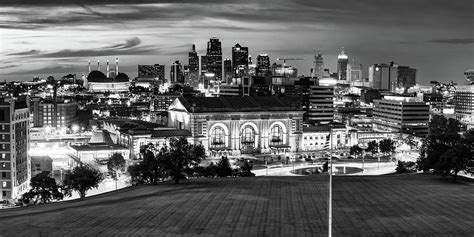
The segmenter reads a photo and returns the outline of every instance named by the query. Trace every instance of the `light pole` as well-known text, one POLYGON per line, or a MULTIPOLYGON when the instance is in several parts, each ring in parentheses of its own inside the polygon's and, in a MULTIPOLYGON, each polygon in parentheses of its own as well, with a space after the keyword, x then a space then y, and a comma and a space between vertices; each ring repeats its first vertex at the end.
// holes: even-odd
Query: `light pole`
POLYGON ((332 237, 332 148, 333 144, 332 137, 332 128, 330 128, 330 149, 329 168, 329 187, 328 214, 328 236, 331 237, 332 237))
POLYGON ((366 144, 362 144, 359 146, 362 150, 362 171, 364 174, 365 170, 365 152, 368 147, 368 145, 366 144))

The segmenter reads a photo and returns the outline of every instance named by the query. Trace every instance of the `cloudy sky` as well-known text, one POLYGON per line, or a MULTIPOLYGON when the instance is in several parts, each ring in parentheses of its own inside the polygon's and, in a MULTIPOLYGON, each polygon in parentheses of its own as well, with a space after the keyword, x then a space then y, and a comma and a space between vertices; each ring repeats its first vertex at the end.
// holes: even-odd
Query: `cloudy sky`
POLYGON ((69 73, 84 74, 87 70, 87 61, 97 62, 114 61, 115 57, 120 57, 121 70, 133 77, 137 76, 137 64, 165 64, 167 72, 172 61, 177 60, 187 63, 187 53, 195 43, 199 54, 205 53, 206 43, 210 37, 217 36, 223 43, 224 57, 230 57, 231 46, 237 43, 249 47, 251 55, 255 57, 260 53, 268 53, 273 61, 279 57, 300 57, 306 60, 290 62, 299 69, 299 74, 308 75, 316 52, 324 53, 325 66, 334 71, 337 57, 342 45, 350 57, 363 64, 365 77, 370 64, 394 61, 400 65, 407 65, 418 69, 418 81, 422 84, 428 84, 430 80, 464 82, 463 73, 466 69, 474 68, 474 2, 470 0, 310 0, 243 0, 239 1, 221 0, 178 0, 172 1, 140 0, 0 0, 0 80, 30 80, 35 75, 45 76, 50 75, 59 76, 69 73))

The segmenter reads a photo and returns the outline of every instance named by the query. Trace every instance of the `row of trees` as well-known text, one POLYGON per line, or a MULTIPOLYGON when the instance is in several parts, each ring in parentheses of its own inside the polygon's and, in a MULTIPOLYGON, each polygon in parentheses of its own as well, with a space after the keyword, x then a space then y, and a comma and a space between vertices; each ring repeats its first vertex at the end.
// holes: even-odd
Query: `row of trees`
MULTIPOLYGON (((390 139, 384 139, 379 142, 378 142, 374 140, 369 142, 367 147, 365 150, 366 152, 370 152, 374 155, 378 154, 380 152, 386 155, 388 155, 394 152, 396 148, 395 143, 396 142, 390 139)), ((359 145, 355 145, 350 148, 350 154, 356 156, 361 155, 363 154, 363 150, 359 145)))
POLYGON ((99 183, 103 180, 102 172, 85 165, 75 167, 71 172, 66 173, 65 177, 61 185, 56 183, 56 180, 50 176, 49 172, 45 171, 32 178, 30 184, 31 188, 28 192, 24 193, 20 199, 20 203, 25 205, 32 204, 38 204, 49 203, 55 200, 61 200, 66 196, 71 196, 73 191, 79 192, 80 198, 85 197, 88 190, 94 188, 98 188, 99 183))
POLYGON ((454 181, 456 182, 458 173, 461 171, 465 171, 470 172, 469 168, 474 166, 472 150, 474 142, 474 130, 469 130, 461 135, 460 130, 461 125, 459 121, 451 118, 447 119, 443 116, 435 115, 429 125, 429 131, 428 135, 423 141, 420 152, 420 155, 416 163, 417 169, 424 172, 433 171, 444 176, 451 175, 454 177, 454 181))
POLYGON ((216 164, 211 163, 209 166, 205 167, 199 165, 205 156, 205 151, 203 146, 199 144, 189 144, 185 138, 176 139, 172 137, 169 142, 169 146, 165 146, 160 149, 156 149, 151 143, 142 147, 140 152, 142 156, 143 160, 139 163, 128 167, 128 171, 134 183, 143 184, 156 184, 161 181, 172 180, 176 183, 187 176, 198 177, 217 177, 240 176, 254 176, 251 172, 253 167, 246 161, 239 167, 233 170, 227 157, 222 157, 220 161, 216 164))

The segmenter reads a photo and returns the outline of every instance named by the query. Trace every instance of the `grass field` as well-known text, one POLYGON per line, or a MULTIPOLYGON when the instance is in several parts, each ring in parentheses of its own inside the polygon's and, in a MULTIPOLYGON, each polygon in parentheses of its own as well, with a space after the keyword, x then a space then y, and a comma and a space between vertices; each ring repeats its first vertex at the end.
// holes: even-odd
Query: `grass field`
MULTIPOLYGON (((155 236, 178 235, 235 236, 327 236, 327 176, 318 175, 305 177, 267 177, 189 180, 179 185, 167 184, 134 187, 81 200, 31 207, 6 210, 0 210, 0 236, 33 236, 42 235, 69 236, 98 235, 103 236, 134 235, 138 236, 149 235, 155 236)), ((434 176, 416 175, 406 176, 334 176, 333 211, 334 236, 474 236, 474 183, 453 184, 447 179, 434 176)))

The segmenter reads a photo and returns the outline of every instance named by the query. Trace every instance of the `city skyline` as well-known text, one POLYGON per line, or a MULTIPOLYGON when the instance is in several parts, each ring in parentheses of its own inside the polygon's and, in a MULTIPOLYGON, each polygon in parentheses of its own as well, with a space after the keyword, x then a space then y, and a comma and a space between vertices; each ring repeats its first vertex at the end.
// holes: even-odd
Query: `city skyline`
POLYGON ((249 48, 249 53, 254 59, 260 53, 268 53, 272 63, 279 57, 300 57, 306 60, 290 62, 298 69, 300 75, 309 76, 315 53, 323 53, 325 67, 335 73, 337 56, 343 46, 350 59, 354 58, 363 65, 363 77, 368 77, 368 67, 373 64, 394 61, 399 65, 405 65, 418 69, 417 80, 420 84, 428 84, 433 80, 466 83, 462 72, 474 66, 472 28, 474 21, 470 14, 470 1, 457 1, 451 4, 440 1, 389 1, 381 5, 371 0, 349 2, 345 1, 241 1, 237 3, 230 1, 143 1, 82 1, 78 4, 66 5, 53 0, 41 1, 14 1, 6 0, 0 10, 2 14, 0 20, 1 40, 0 77, 4 80, 30 80, 35 75, 44 76, 51 75, 58 76, 70 73, 87 73, 87 61, 111 61, 116 57, 121 58, 121 69, 133 79, 137 74, 137 64, 165 64, 167 71, 173 61, 187 62, 188 53, 194 43, 199 55, 205 55, 207 41, 215 35, 222 43, 223 58, 231 57, 232 46, 238 43, 249 48))

